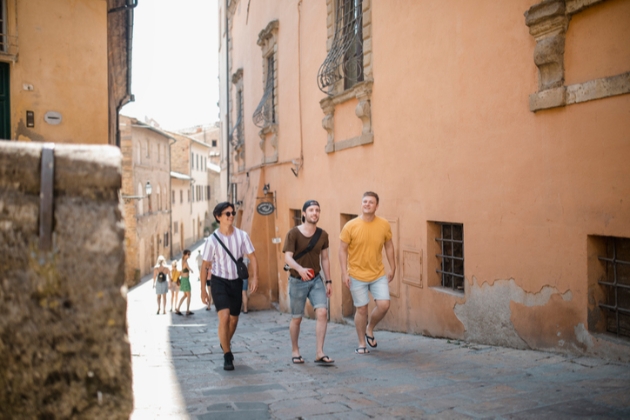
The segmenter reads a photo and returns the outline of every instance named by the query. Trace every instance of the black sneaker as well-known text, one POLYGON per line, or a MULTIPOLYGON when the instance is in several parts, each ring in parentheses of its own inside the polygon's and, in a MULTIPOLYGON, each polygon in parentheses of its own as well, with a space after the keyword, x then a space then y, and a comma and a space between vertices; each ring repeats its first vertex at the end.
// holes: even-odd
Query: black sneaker
POLYGON ((233 359, 234 359, 232 353, 230 352, 228 352, 224 354, 224 370, 228 370, 229 371, 234 370, 233 359))

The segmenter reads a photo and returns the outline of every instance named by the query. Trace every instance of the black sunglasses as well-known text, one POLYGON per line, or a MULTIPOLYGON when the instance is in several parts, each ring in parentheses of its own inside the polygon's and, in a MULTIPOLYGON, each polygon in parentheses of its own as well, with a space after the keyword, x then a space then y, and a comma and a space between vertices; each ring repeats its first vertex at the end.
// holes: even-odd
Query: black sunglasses
POLYGON ((229 217, 232 216, 233 216, 237 215, 235 211, 231 212, 229 211, 221 214, 229 217))

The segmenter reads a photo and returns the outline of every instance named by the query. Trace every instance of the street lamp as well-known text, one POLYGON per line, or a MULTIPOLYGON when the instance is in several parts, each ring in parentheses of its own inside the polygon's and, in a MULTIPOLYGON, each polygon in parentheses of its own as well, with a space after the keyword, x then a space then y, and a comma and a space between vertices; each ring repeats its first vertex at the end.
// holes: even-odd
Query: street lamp
POLYGON ((148 180, 145 186, 145 190, 146 196, 147 196, 151 195, 152 191, 152 187, 149 181, 148 180))

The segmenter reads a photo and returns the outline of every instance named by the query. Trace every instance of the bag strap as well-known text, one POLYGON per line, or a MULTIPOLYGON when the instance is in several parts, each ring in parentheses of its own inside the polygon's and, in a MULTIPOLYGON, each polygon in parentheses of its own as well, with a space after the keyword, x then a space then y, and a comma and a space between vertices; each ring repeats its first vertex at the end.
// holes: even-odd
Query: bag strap
POLYGON ((236 265, 238 263, 232 254, 222 241, 219 238, 216 234, 216 231, 213 235, 225 250, 231 258, 236 265))
POLYGON ((322 232, 322 229, 318 227, 315 233, 309 242, 307 248, 300 252, 296 255, 293 256, 293 259, 297 261, 297 259, 298 259, 312 250, 318 241, 321 236, 322 232))

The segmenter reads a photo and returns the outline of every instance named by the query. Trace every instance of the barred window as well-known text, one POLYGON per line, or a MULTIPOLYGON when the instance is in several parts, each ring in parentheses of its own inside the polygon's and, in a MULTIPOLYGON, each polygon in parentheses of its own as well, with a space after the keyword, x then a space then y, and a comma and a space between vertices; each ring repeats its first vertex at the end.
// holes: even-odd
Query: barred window
POLYGON ((297 226, 301 224, 301 210, 297 209, 291 209, 291 214, 293 227, 297 226))
POLYGON ((440 268, 435 271, 441 276, 441 286, 455 290, 464 293, 464 255, 463 224, 454 224, 440 223, 440 237, 434 239, 440 244, 441 253, 436 255, 440 263, 440 268))
POLYGON ((604 296, 604 300, 599 302, 599 306, 605 314, 606 326, 606 331, 613 333, 619 336, 630 337, 630 239, 624 238, 606 237, 604 238, 606 254, 598 257, 601 262, 605 264, 605 269, 604 274, 598 282, 602 287, 604 296))
POLYGON ((261 128, 268 125, 276 123, 275 112, 275 85, 274 54, 270 54, 267 58, 267 74, 265 86, 265 90, 263 96, 254 113, 253 118, 255 125, 261 128))
POLYGON ((363 43, 362 0, 336 0, 334 36, 331 47, 325 60, 320 67, 317 78, 319 89, 326 94, 333 94, 336 83, 342 80, 344 89, 349 89, 357 83, 364 80, 363 57, 363 43))

